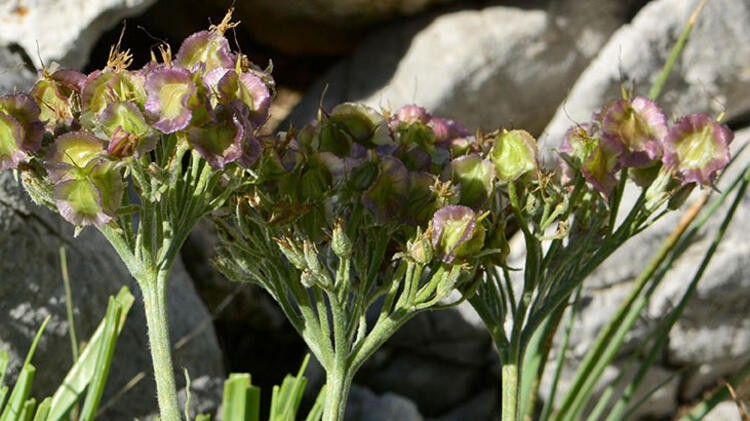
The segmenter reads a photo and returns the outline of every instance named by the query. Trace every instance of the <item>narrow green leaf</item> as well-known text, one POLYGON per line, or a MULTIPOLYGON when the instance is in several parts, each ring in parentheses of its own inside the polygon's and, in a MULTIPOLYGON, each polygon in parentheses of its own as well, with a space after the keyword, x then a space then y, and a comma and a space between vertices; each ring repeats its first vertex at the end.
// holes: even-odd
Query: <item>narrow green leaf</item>
POLYGON ((33 421, 47 421, 49 412, 51 406, 52 398, 47 396, 37 407, 36 412, 34 416, 33 421))
POLYGON ((46 327, 50 319, 50 316, 47 316, 44 320, 40 328, 39 328, 28 352, 26 358, 24 362, 24 366, 29 365, 35 353, 37 346, 46 327))
POLYGON ((112 296, 110 298, 106 315, 104 329, 101 343, 98 347, 94 371, 88 389, 85 401, 79 419, 85 421, 93 420, 103 393, 114 353, 118 332, 117 326, 122 309, 112 296))
MULTIPOLYGON (((271 404, 273 417, 272 421, 294 421, 296 418, 296 414, 304 392, 308 380, 303 375, 309 360, 309 353, 305 357, 296 377, 287 375, 283 381, 278 393, 274 393, 271 404)), ((276 386, 273 391, 276 392, 276 386)))
MULTIPOLYGON (((62 384, 53 395, 48 419, 56 420, 61 419, 80 398, 93 377, 100 348, 104 342, 106 318, 99 325, 90 339, 88 345, 81 353, 78 359, 66 376, 62 384)), ((115 301, 121 308, 116 330, 118 335, 121 331, 128 313, 134 302, 134 298, 127 287, 123 287, 115 297, 115 301)))
POLYGON ((326 392, 326 387, 327 386, 323 385, 319 392, 314 404, 305 420, 306 421, 320 421, 322 418, 324 407, 325 398, 326 392))
POLYGON ((251 384, 251 376, 247 373, 231 373, 225 382, 222 403, 222 419, 228 421, 258 421, 260 417, 260 388, 256 387, 251 384))
POLYGON ((208 414, 199 414, 195 416, 195 421, 210 421, 211 419, 210 415, 208 414))
POLYGON ((4 386, 0 387, 0 410, 2 410, 9 390, 8 386, 4 386))
POLYGON ((24 402, 22 407, 21 412, 16 420, 23 421, 31 421, 35 411, 36 407, 36 399, 30 398, 24 402))
POLYGON ((27 363, 22 368, 17 381, 10 396, 9 400, 0 417, 0 421, 15 421, 19 419, 25 403, 28 398, 30 392, 36 369, 33 365, 27 363))
MULTIPOLYGON (((0 350, 0 386, 4 386, 4 379, 8 365, 9 361, 9 358, 6 351, 2 350, 1 352, 0 350)), ((0 405, 1 407, 1 402, 0 405)))

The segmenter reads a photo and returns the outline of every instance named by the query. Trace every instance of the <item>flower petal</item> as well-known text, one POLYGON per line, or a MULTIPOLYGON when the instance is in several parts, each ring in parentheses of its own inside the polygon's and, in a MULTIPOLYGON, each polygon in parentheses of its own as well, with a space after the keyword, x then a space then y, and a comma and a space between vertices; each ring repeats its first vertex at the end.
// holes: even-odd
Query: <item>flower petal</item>
POLYGON ((55 183, 73 178, 78 178, 77 172, 87 167, 94 160, 102 156, 104 149, 104 142, 88 132, 82 131, 77 131, 64 134, 56 138, 54 143, 50 145, 45 163, 51 181, 55 183))
POLYGON ((733 133, 727 128, 715 122, 710 116, 703 114, 691 114, 680 119, 671 129, 664 142, 664 152, 663 161, 666 167, 674 172, 684 183, 697 182, 705 185, 713 183, 718 172, 726 166, 730 160, 729 145, 733 139, 733 133))
POLYGON ((642 167, 650 165, 661 157, 661 143, 667 132, 667 121, 665 115, 655 102, 642 97, 636 97, 632 101, 624 100, 617 101, 607 109, 601 123, 602 139, 610 144, 611 148, 621 152, 620 159, 623 166, 642 167))
POLYGON ((191 35, 183 41, 175 57, 174 64, 190 71, 196 71, 199 66, 203 65, 205 73, 220 67, 229 68, 233 68, 235 64, 235 59, 230 50, 228 41, 224 36, 216 32, 210 31, 201 31, 191 35))
POLYGON ((151 71, 146 78, 146 88, 148 95, 145 105, 147 114, 154 122, 152 126, 167 135, 186 128, 190 122, 192 113, 188 105, 189 98, 196 92, 196 86, 187 70, 171 67, 162 66, 151 71))

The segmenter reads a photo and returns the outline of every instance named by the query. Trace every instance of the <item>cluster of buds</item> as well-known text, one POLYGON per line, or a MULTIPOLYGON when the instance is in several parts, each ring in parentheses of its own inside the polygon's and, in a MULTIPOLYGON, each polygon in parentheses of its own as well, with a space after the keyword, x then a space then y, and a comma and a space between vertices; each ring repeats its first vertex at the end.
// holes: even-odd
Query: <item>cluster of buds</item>
POLYGON ((718 171, 724 168, 730 160, 729 145, 733 137, 733 133, 706 114, 690 114, 679 119, 673 124, 669 125, 665 115, 656 103, 643 97, 617 100, 593 115, 592 121, 575 127, 568 131, 560 150, 567 158, 564 164, 571 164, 578 167, 586 180, 601 194, 609 195, 618 182, 618 173, 625 168, 636 169, 631 173, 638 184, 647 185, 653 181, 653 177, 638 177, 650 170, 662 170, 671 180, 673 185, 678 188, 693 183, 709 185, 715 181, 718 171))
POLYGON ((69 69, 45 69, 29 95, 19 94, 0 98, 0 169, 22 169, 29 176, 24 179, 47 188, 32 188, 28 190, 47 193, 35 198, 55 207, 66 220, 78 226, 93 224, 101 227, 113 220, 123 205, 128 180, 138 165, 148 173, 158 171, 152 166, 177 166, 183 152, 194 150, 218 173, 230 165, 251 169, 259 158, 261 146, 257 138, 259 128, 267 119, 273 85, 270 75, 252 65, 245 56, 231 52, 224 32, 233 25, 226 18, 220 25, 193 35, 185 40, 173 58, 168 47, 161 47, 162 62, 152 56, 151 62, 139 70, 128 70, 133 58, 129 54, 113 48, 107 67, 87 75, 69 69))
POLYGON ((498 218, 487 218, 487 213, 495 204, 495 188, 522 178, 535 179, 538 172, 536 140, 523 130, 495 132, 489 135, 472 135, 455 121, 431 116, 424 108, 414 105, 405 106, 394 112, 379 112, 363 104, 343 103, 326 113, 321 112, 317 120, 299 129, 293 129, 265 142, 256 173, 259 178, 249 203, 262 218, 262 223, 272 227, 294 227, 295 235, 315 241, 325 239, 324 231, 330 231, 334 221, 343 220, 349 232, 376 227, 385 228, 403 250, 407 240, 420 245, 420 256, 434 256, 446 263, 463 262, 482 250, 486 232, 498 218), (429 244, 432 250, 424 251, 423 244, 429 244), (423 241, 415 238, 418 229, 423 241))

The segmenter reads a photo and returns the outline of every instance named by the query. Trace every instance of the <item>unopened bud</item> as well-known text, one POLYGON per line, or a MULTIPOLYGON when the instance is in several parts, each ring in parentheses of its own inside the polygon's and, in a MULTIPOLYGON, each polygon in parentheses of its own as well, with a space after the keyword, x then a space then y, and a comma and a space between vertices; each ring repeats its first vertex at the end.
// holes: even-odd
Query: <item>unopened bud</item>
POLYGON ((434 252, 431 243, 429 234, 423 233, 419 227, 414 239, 409 241, 407 244, 407 252, 409 257, 414 261, 420 264, 425 265, 430 263, 433 257, 434 252))
POLYGON ((301 273, 300 277, 300 281, 302 285, 306 288, 310 288, 314 286, 316 282, 317 276, 307 269, 306 269, 301 273))
POLYGON ((310 271, 316 274, 323 273, 323 268, 320 261, 318 257, 318 252, 317 248, 314 243, 306 239, 303 243, 303 248, 304 258, 310 271))
POLYGON ((294 242, 291 238, 277 238, 273 240, 275 240, 283 254, 292 265, 299 270, 303 270, 307 268, 307 264, 304 256, 301 250, 294 242))
POLYGON ((334 225, 332 235, 331 247, 334 253, 339 257, 343 259, 349 259, 352 254, 352 242, 345 232, 342 221, 338 220, 334 225))

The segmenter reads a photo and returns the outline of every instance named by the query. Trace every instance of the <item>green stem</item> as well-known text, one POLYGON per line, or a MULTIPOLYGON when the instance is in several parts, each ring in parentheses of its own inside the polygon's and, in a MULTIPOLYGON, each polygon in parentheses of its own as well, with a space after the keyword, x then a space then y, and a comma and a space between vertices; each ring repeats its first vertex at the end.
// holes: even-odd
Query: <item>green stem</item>
POLYGON ((142 290, 147 324, 150 348, 157 389, 158 404, 160 411, 160 417, 162 421, 176 421, 181 419, 174 376, 171 352, 171 345, 168 327, 166 291, 167 271, 154 271, 148 279, 139 279, 139 283, 142 290))
POLYGON ((326 391, 323 414, 323 420, 328 421, 339 421, 344 419, 347 401, 352 382, 353 375, 342 362, 338 358, 333 367, 329 368, 326 378, 326 391))
POLYGON ((518 391, 520 382, 519 381, 519 368, 516 361, 503 361, 502 366, 502 375, 501 418, 502 421, 516 421, 518 418, 518 391))
POLYGON ((327 368, 326 396, 324 406, 323 419, 327 421, 336 421, 344 419, 346 406, 354 372, 348 364, 348 357, 350 346, 349 338, 345 337, 347 332, 345 311, 335 292, 328 292, 332 321, 334 353, 327 368))

